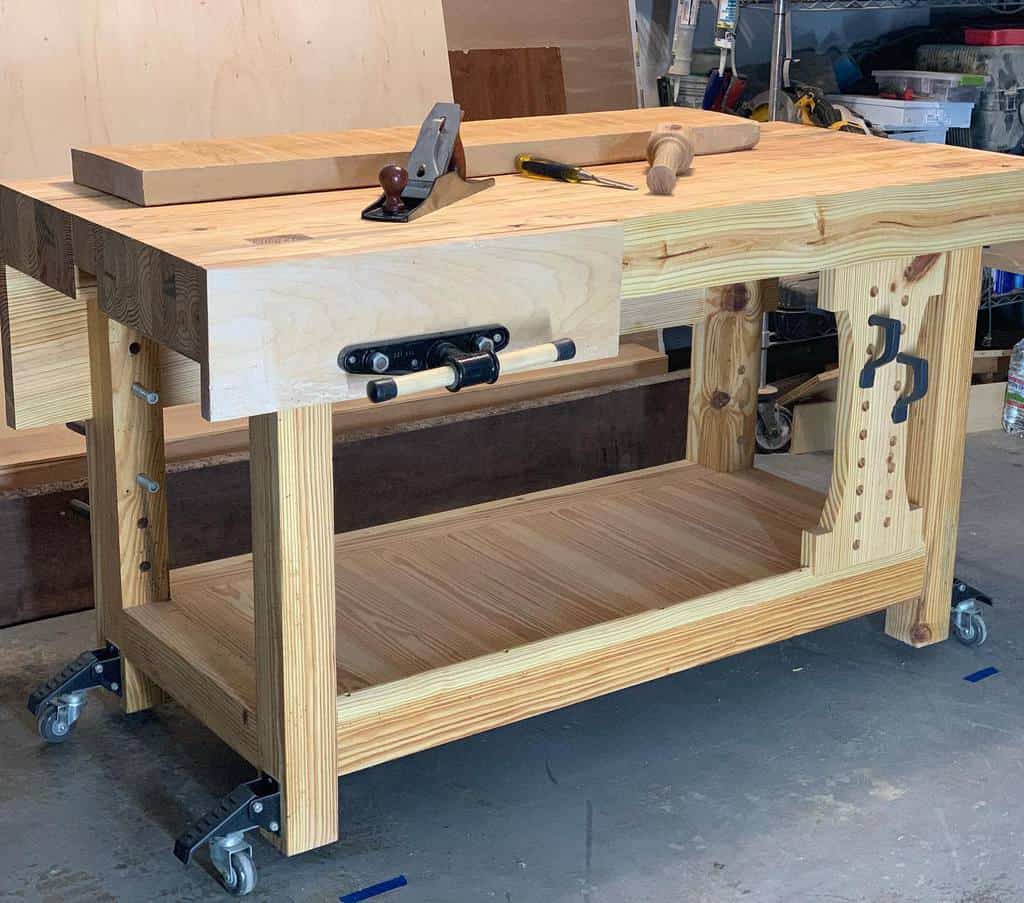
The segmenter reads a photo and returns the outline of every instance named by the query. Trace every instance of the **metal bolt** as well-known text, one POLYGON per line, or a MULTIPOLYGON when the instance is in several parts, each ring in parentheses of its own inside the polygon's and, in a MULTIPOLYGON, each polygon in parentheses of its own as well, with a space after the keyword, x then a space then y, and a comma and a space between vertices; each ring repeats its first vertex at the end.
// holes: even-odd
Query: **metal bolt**
POLYGON ((350 355, 347 360, 347 362, 351 365, 355 365, 357 362, 357 357, 354 355, 350 355))
POLYGON ((268 826, 268 830, 273 833, 277 833, 280 829, 279 823, 276 821, 271 821, 268 826))
POLYGON ((133 395, 143 400, 149 405, 156 405, 159 401, 159 393, 146 388, 137 382, 133 382, 131 386, 131 391, 133 395))
POLYGON ((251 806, 252 812, 257 815, 263 811, 263 804, 259 801, 254 801, 251 806))
POLYGON ((102 664, 96 664, 94 667, 94 673, 98 674, 98 675, 103 673, 103 668, 102 664))
POLYGON ((418 359, 414 358, 413 358, 410 363, 411 367, 414 369, 419 367, 420 363, 418 359))
POLYGON ((139 473, 136 478, 136 483, 141 487, 151 494, 159 492, 161 487, 158 482, 153 480, 146 475, 139 473))
POLYGON ((56 721, 52 726, 53 733, 59 736, 63 735, 67 730, 67 725, 60 721, 56 721))
POLYGON ((111 691, 116 692, 120 689, 119 683, 117 682, 111 682, 110 686, 111 690, 111 691))
POLYGON ((383 373, 388 370, 390 363, 388 356, 382 352, 377 351, 373 353, 370 359, 370 365, 372 370, 377 373, 383 373))
POLYGON ((496 333, 493 335, 493 339, 495 343, 499 343, 503 340, 503 335, 500 333, 496 333))
POLYGON ((475 347, 478 352, 489 352, 494 350, 495 342, 490 337, 484 336, 478 336, 475 341, 475 347))

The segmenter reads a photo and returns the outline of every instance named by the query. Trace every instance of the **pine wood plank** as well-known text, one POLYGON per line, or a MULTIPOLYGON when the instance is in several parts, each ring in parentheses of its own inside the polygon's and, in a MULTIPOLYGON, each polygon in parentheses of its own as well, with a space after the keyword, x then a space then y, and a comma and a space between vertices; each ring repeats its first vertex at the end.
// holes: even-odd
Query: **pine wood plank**
MULTIPOLYGON (((168 541, 163 423, 159 407, 149 406, 130 393, 133 381, 159 390, 158 350, 156 344, 104 315, 96 304, 89 305, 89 328, 93 417, 88 426, 87 439, 91 511, 90 520, 98 641, 119 643, 123 609, 169 598, 168 541), (136 483, 140 473, 157 482, 160 490, 151 494, 136 483)), ((122 661, 122 704, 127 713, 147 708, 162 701, 161 691, 126 656, 122 661)))
MULTIPOLYGON (((756 470, 723 475, 686 461, 661 467, 335 536, 338 676, 337 720, 338 772, 344 773, 687 667, 863 614, 921 591, 921 554, 871 563, 822 579, 799 567, 800 531, 817 520, 821 495, 756 470)), ((145 631, 150 617, 159 624, 161 644, 191 649, 190 634, 200 632, 224 654, 200 652, 196 667, 203 680, 211 673, 220 699, 207 717, 227 732, 254 697, 255 677, 233 664, 253 657, 251 557, 243 556, 173 572, 173 601, 130 615, 145 631)))
MULTIPOLYGON (((359 129, 334 133, 287 135, 150 145, 71 149, 74 182, 144 206, 153 206, 378 186, 378 170, 389 163, 405 163, 416 139, 422 117, 429 111, 429 103, 409 126, 385 129, 359 129)), ((467 173, 471 177, 513 173, 516 153, 525 152, 584 165, 644 160, 650 131, 667 117, 658 108, 598 113, 485 120, 465 123, 459 132, 465 149, 467 173)), ((757 141, 758 124, 701 110, 678 109, 671 116, 693 127, 696 154, 742 148, 757 141)))
MULTIPOLYGON (((7 424, 13 429, 24 429, 90 419, 92 414, 89 374, 87 306, 96 301, 97 291, 93 277, 78 272, 74 297, 69 297, 8 266, 5 279, 0 279, 0 327, 3 331, 4 381, 7 424)), ((198 364, 169 349, 160 347, 161 401, 166 406, 197 403, 200 395, 200 374, 198 364)))
POLYGON ((282 794, 281 837, 273 839, 288 856, 335 841, 338 835, 337 767, 334 743, 336 729, 334 705, 336 695, 333 518, 333 479, 330 405, 321 405, 265 415, 250 420, 250 467, 254 553, 251 560, 252 599, 254 608, 259 761, 262 769, 279 780, 282 794))
POLYGON ((762 283, 752 282, 719 287, 710 291, 706 302, 708 315, 694 326, 691 387, 687 425, 687 458, 717 471, 729 472, 752 467, 754 462, 756 414, 760 375, 760 362, 764 305, 762 283))
POLYGON ((863 562, 921 548, 923 542, 922 509, 908 490, 908 477, 913 468, 908 451, 908 422, 895 423, 891 417, 897 399, 908 391, 909 369, 897 360, 875 369, 873 386, 863 387, 860 382, 863 367, 882 353, 883 330, 868 323, 874 313, 900 322, 900 352, 925 358, 919 334, 932 297, 942 291, 947 264, 943 254, 914 257, 900 257, 826 271, 821 274, 818 306, 836 314, 840 360, 836 407, 836 447, 829 493, 819 526, 807 533, 803 561, 816 574, 827 574, 863 562))
POLYGON ((955 561, 968 407, 980 279, 981 248, 967 248, 948 254, 944 284, 925 315, 920 342, 920 354, 929 360, 929 390, 925 397, 910 408, 909 443, 906 460, 907 494, 912 503, 922 506, 924 539, 927 552, 924 590, 919 598, 887 610, 886 630, 890 635, 916 646, 938 642, 948 637, 950 600, 955 561))

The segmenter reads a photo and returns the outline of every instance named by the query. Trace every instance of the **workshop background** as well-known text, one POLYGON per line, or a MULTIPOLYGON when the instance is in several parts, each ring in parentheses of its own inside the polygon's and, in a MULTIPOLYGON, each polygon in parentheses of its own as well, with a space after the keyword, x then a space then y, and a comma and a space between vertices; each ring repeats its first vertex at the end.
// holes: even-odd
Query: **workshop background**
MULTIPOLYGON (((968 605, 947 643, 915 651, 885 636, 878 616, 858 619, 362 771, 341 781, 341 806, 348 823, 339 845, 290 861, 266 854, 254 900, 356 900, 359 890, 404 879, 380 895, 387 901, 847 901, 851 903, 1010 903, 1024 900, 1024 596, 1020 556, 1024 497, 1024 399, 1013 401, 1024 382, 1024 241, 986 249, 978 309, 957 567, 968 605)), ((1014 155, 1024 153, 1024 3, 961 0, 795 0, 678 4, 664 0, 442 0, 379 0, 236 0, 0 0, 0 182, 69 173, 69 147, 415 124, 436 100, 455 99, 471 120, 650 107, 688 106, 916 142, 943 143, 1014 155)), ((133 718, 126 732, 114 701, 95 699, 73 744, 44 746, 24 702, 44 676, 93 645, 93 578, 84 431, 90 389, 69 347, 63 388, 39 390, 39 423, 55 393, 81 399, 83 416, 65 425, 0 425, 0 900, 218 900, 224 893, 199 870, 168 867, 168 845, 188 816, 251 775, 251 768, 172 702, 133 718)), ((683 458, 693 331, 678 327, 626 335, 617 358, 561 376, 433 405, 360 415, 335 441, 336 531, 341 532, 676 461, 683 458), (367 458, 394 478, 368 479, 367 458)), ((758 466, 824 492, 835 430, 838 351, 834 316, 817 307, 818 275, 783 278, 764 322, 757 429, 758 466)), ((196 404, 165 414, 172 568, 248 553, 252 532, 245 423, 204 421, 196 404)), ((8 266, 8 295, 22 277, 8 266)), ((4 360, 8 399, 14 363, 4 360)))

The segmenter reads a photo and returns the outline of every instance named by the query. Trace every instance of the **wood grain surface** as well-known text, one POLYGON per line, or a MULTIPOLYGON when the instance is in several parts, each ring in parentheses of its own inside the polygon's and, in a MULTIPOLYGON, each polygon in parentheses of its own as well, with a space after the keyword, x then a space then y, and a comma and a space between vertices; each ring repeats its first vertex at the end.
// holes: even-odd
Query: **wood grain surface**
MULTIPOLYGON (((72 149, 74 182, 144 206, 153 206, 342 189, 377 187, 380 168, 391 163, 405 164, 417 138, 421 122, 430 110, 429 104, 404 127, 380 129, 359 129, 329 133, 288 135, 72 149)), ((667 118, 682 121, 691 129, 695 153, 702 154, 745 148, 756 142, 760 126, 747 120, 701 110, 679 109, 666 116, 662 110, 643 109, 589 114, 536 116, 467 122, 460 129, 467 175, 473 177, 515 173, 515 156, 522 151, 584 166, 642 160, 651 130, 667 118)))
POLYGON ((566 113, 566 97, 560 48, 547 46, 467 50, 450 50, 449 57, 454 97, 461 107, 466 121, 562 114, 566 113))
POLYGON ((886 633, 916 646, 939 642, 948 636, 952 581, 954 574, 968 408, 981 263, 981 248, 967 248, 947 254, 944 286, 928 307, 922 326, 918 352, 929 360, 929 391, 923 399, 911 406, 906 464, 907 494, 911 502, 923 508, 923 532, 927 551, 924 590, 918 598, 887 610, 886 633))
POLYGON ((908 392, 911 376, 906 366, 895 360, 875 369, 873 386, 865 388, 860 383, 863 366, 883 353, 883 329, 869 324, 870 316, 877 314, 900 322, 899 346, 901 353, 923 356, 919 335, 931 298, 942 292, 946 267, 944 254, 918 257, 899 257, 822 272, 818 306, 836 313, 840 357, 836 407, 836 444, 829 493, 819 526, 807 534, 803 562, 817 574, 831 573, 859 563, 920 549, 923 542, 922 509, 908 500, 907 479, 913 465, 908 462, 908 422, 895 423, 892 415, 897 399, 908 392))
POLYGON ((288 856, 335 841, 338 835, 338 807, 334 701, 336 696, 333 513, 331 407, 322 404, 250 419, 250 471, 252 502, 253 552, 250 566, 255 620, 256 674, 259 760, 261 769, 275 777, 281 785, 281 833, 273 839, 288 856))
POLYGON ((690 402, 687 424, 687 459, 718 471, 729 472, 752 467, 754 462, 756 414, 759 385, 764 293, 760 282, 751 282, 719 287, 710 290, 707 300, 708 315, 694 326, 690 402))
POLYGON ((7 0, 3 5, 4 73, 0 88, 0 178, 23 178, 69 171, 69 146, 208 138, 286 131, 309 131, 404 124, 420 120, 431 103, 452 98, 441 0, 347 0, 343 3, 183 3, 171 0, 7 0))

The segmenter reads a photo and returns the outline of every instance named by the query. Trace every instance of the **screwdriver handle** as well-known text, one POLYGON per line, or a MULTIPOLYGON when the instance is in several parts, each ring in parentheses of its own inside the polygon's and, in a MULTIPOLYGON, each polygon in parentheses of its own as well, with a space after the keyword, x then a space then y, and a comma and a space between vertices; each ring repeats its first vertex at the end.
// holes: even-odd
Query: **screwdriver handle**
POLYGON ((524 175, 535 178, 577 183, 581 181, 580 172, 580 167, 543 158, 535 157, 529 154, 518 154, 515 160, 516 170, 524 175))

